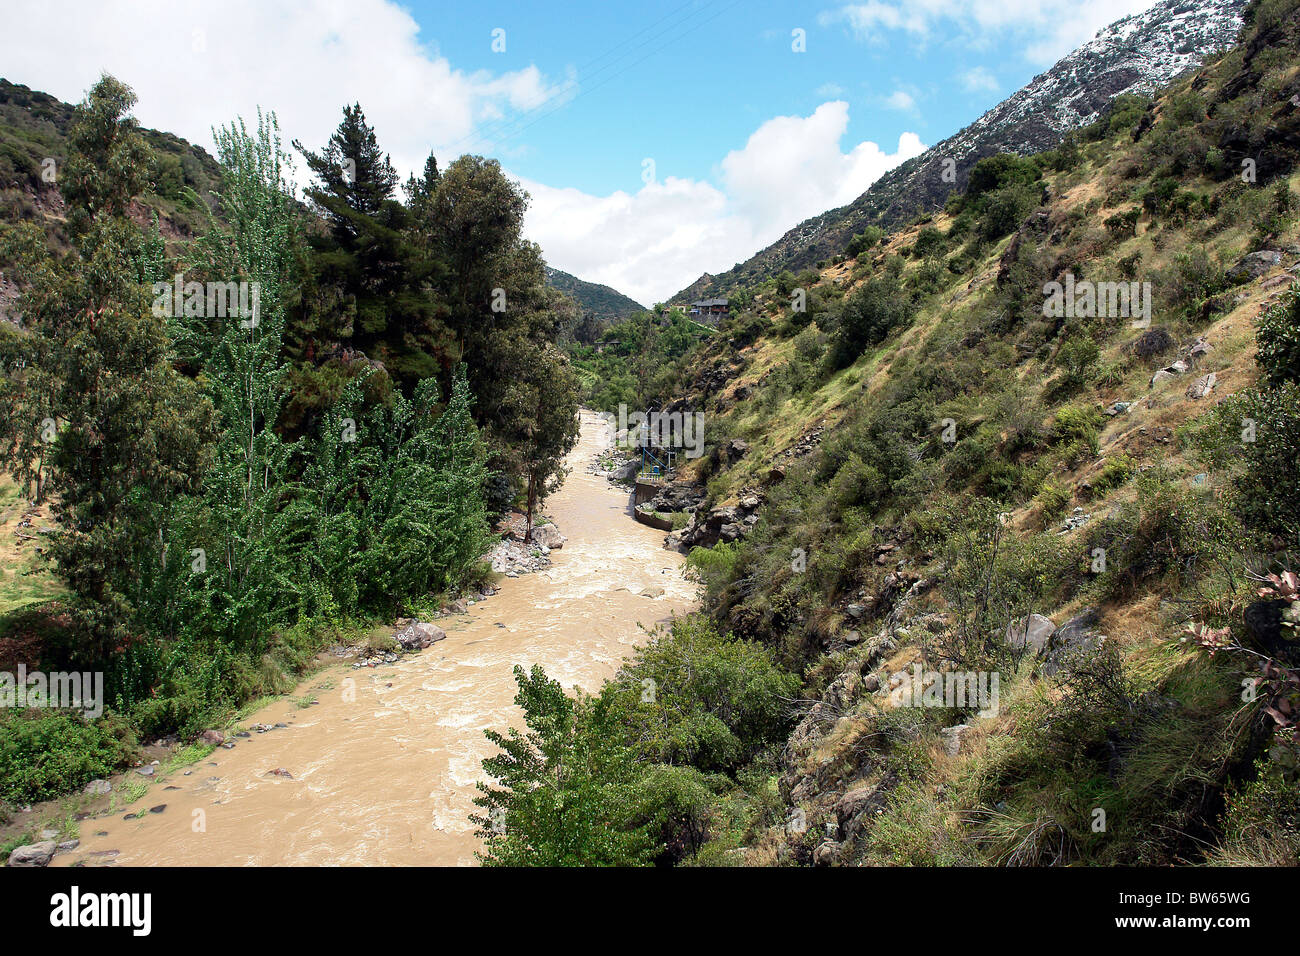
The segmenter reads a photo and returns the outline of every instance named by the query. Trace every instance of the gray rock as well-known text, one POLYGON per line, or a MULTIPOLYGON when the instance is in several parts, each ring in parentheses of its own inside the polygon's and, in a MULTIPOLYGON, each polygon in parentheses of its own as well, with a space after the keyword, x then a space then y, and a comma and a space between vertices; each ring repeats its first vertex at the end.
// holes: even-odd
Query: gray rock
POLYGON ((1017 650, 1023 650, 1030 648, 1036 653, 1041 652, 1056 629, 1055 625, 1043 615, 1033 614, 1026 619, 1022 618, 1012 622, 1006 630, 1006 641, 1017 650))
POLYGON ((106 795, 112 792, 112 786, 111 782, 105 779, 96 779, 87 783, 83 789, 84 794, 95 796, 106 795))
POLYGON ((215 746, 219 746, 225 742, 225 736, 222 732, 210 729, 201 733, 198 738, 198 742, 205 745, 215 746))
POLYGON ((1050 637, 1044 656, 1043 672, 1049 676, 1058 672, 1063 663, 1072 657, 1095 654, 1105 643, 1106 637, 1095 632, 1099 622, 1098 614, 1095 608, 1087 608, 1071 618, 1050 637))
POLYGON ((155 775, 156 771, 156 766, 148 765, 136 768, 136 773, 145 777, 151 777, 155 775))
POLYGON ((1246 255, 1226 271, 1228 279, 1235 280, 1243 277, 1253 279, 1261 276, 1280 264, 1281 260, 1280 252, 1272 250, 1260 250, 1246 255))
POLYGON ((35 868, 47 866, 52 858, 56 850, 56 842, 49 840, 17 848, 12 852, 6 866, 17 868, 35 868))
POLYGON ((951 727, 944 728, 939 732, 944 741, 945 752, 951 757, 957 756, 960 752, 962 735, 970 728, 967 724, 962 723, 951 727))
POLYGON ((1206 397, 1215 387, 1218 379, 1213 371, 1208 374, 1197 378, 1189 387, 1186 392, 1187 397, 1191 399, 1200 399, 1206 397))
POLYGON ((564 543, 567 539, 552 522, 533 527, 531 543, 536 545, 554 550, 562 548, 564 543))
POLYGON ((863 605, 856 603, 851 603, 846 608, 846 613, 851 617, 855 619, 859 619, 863 616, 865 609, 863 605))
POLYGON ((432 623, 417 622, 409 625, 396 633, 395 639, 402 648, 408 650, 422 649, 446 638, 446 633, 443 629, 432 623))
POLYGON ((827 839, 814 850, 813 857, 814 866, 831 866, 836 862, 840 848, 840 844, 833 840, 827 839))
POLYGON ((1153 388, 1163 382, 1174 378, 1179 373, 1169 368, 1163 368, 1154 373, 1149 383, 1149 388, 1153 388))

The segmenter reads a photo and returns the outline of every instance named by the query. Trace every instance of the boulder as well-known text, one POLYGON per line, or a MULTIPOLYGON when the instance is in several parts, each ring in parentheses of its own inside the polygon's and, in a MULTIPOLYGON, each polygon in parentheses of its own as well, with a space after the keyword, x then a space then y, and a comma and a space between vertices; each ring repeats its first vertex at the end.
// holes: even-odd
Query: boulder
POLYGON ((727 460, 731 463, 738 461, 748 452, 749 448, 747 442, 739 439, 733 439, 726 445, 726 454, 727 460))
POLYGON ((1010 623, 1006 631, 1006 641, 1016 650, 1032 649, 1036 653, 1042 652, 1048 641, 1057 629, 1051 620, 1040 614, 1030 614, 1027 620, 1022 617, 1010 623))
POLYGON ((1198 337, 1185 349, 1184 354, 1185 358, 1194 361, 1206 356, 1213 348, 1204 337, 1198 337))
POLYGON ((1056 673, 1068 658, 1093 654, 1106 642, 1106 637, 1095 632, 1099 622, 1096 608, 1086 608, 1063 624, 1051 637, 1047 645, 1044 655, 1043 673, 1050 676, 1056 673))
POLYGON ((640 467, 639 460, 634 459, 626 462, 614 469, 612 476, 617 480, 625 481, 633 479, 639 471, 640 467))
POLYGON ((47 866, 54 855, 57 846, 53 839, 13 849, 6 866, 18 868, 35 868, 47 866))
POLYGON ((395 640, 404 650, 411 650, 427 648, 433 644, 446 638, 446 632, 436 625, 429 623, 416 622, 398 631, 395 635, 395 640))
POLYGON ((831 866, 836 862, 840 848, 840 844, 835 841, 827 839, 816 848, 813 853, 813 862, 814 866, 831 866))
POLYGON ((112 792, 112 784, 107 779, 96 779, 87 783, 83 789, 83 794, 94 796, 106 795, 112 792))
POLYGON ((1258 278, 1280 264, 1281 260, 1280 252, 1272 250, 1262 250, 1249 253, 1227 270, 1226 275, 1228 279, 1233 280, 1258 278))
POLYGON ((1215 387, 1218 379, 1213 371, 1208 374, 1197 378, 1187 389, 1186 394, 1188 398, 1196 400, 1206 397, 1215 387))
POLYGON ((533 527, 532 534, 532 544, 542 546, 554 550, 562 547, 567 538, 561 534, 558 528, 552 523, 547 523, 533 527))
POLYGON ((206 730, 198 736, 198 742, 205 745, 216 746, 220 746, 225 740, 225 736, 222 732, 215 730, 206 730))
POLYGON ((956 757, 960 752, 962 735, 970 728, 967 724, 963 723, 950 727, 944 728, 939 732, 944 742, 945 751, 949 757, 956 757))

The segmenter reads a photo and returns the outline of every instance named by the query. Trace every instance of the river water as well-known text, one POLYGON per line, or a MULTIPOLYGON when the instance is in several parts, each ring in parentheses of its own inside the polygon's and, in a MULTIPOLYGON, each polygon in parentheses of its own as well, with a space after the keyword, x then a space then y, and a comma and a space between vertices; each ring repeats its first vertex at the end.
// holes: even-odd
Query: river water
POLYGON ((121 865, 473 865, 478 842, 468 819, 483 758, 494 751, 482 731, 521 725, 511 667, 539 663, 564 686, 595 690, 645 635, 644 629, 694 607, 695 590, 681 575, 681 555, 662 548, 663 534, 633 521, 628 495, 585 469, 605 442, 605 423, 584 411, 580 443, 568 458, 572 471, 546 508, 568 539, 547 570, 501 582, 499 592, 462 615, 440 620, 448 638, 395 664, 356 670, 347 662, 316 673, 292 694, 252 715, 243 725, 284 723, 289 726, 238 740, 234 750, 218 749, 207 759, 160 776, 144 797, 110 817, 83 821, 79 850, 56 858, 55 864, 114 860, 121 865), (127 821, 123 815, 166 804, 162 812, 127 821), (302 708, 300 699, 314 696, 320 703, 302 708), (661 597, 640 594, 662 588, 661 597))

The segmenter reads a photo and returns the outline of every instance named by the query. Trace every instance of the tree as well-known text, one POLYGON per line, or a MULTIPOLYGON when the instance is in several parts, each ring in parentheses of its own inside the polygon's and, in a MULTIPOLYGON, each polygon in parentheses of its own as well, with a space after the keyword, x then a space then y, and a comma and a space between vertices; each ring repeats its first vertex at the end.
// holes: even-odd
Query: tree
MULTIPOLYGON (((17 420, 45 421, 44 436, 51 444, 47 467, 60 529, 51 536, 50 555, 77 598, 77 611, 88 641, 82 651, 87 661, 100 662, 126 641, 140 569, 161 564, 171 501, 196 488, 206 465, 213 428, 213 410, 193 384, 175 371, 164 318, 152 309, 144 282, 159 277, 146 274, 157 263, 138 227, 125 216, 132 199, 143 184, 149 153, 128 113, 135 95, 117 80, 104 75, 78 108, 69 136, 71 152, 62 186, 75 238, 75 250, 66 263, 49 263, 40 236, 28 235, 19 270, 28 283, 21 306, 35 339, 31 359, 42 387, 18 394, 17 420)), ((21 474, 28 474, 27 443, 9 444, 4 463, 21 474)))
MULTIPOLYGON (((398 179, 387 156, 382 153, 359 105, 344 108, 344 118, 324 149, 313 153, 295 141, 317 183, 305 191, 327 225, 326 233, 310 237, 313 250, 311 286, 290 330, 290 347, 301 365, 295 387, 320 395, 306 405, 316 411, 338 396, 324 381, 336 376, 317 371, 323 366, 348 367, 352 348, 379 364, 409 397, 419 380, 445 372, 448 379, 457 359, 453 339, 445 322, 447 309, 436 292, 444 269, 434 247, 422 241, 406 207, 392 197, 398 179)), ((416 184, 415 201, 427 208, 424 192, 436 182, 436 162, 416 184)))
POLYGON ((515 702, 523 710, 528 733, 511 727, 506 734, 486 730, 485 734, 502 752, 483 761, 484 770, 501 785, 476 784, 481 795, 474 801, 485 813, 472 815, 486 851, 476 854, 486 865, 585 866, 649 864, 657 849, 649 837, 647 824, 633 822, 642 815, 637 804, 638 769, 630 750, 620 745, 618 727, 606 702, 586 696, 570 699, 556 681, 549 679, 538 664, 528 674, 518 665, 513 670, 518 689, 515 702))
POLYGON ((530 542, 535 512, 550 494, 557 489, 567 473, 564 464, 565 457, 577 443, 580 429, 577 415, 578 383, 564 354, 554 344, 539 345, 525 340, 515 343, 510 368, 515 371, 509 382, 503 407, 511 412, 500 427, 509 459, 524 480, 527 518, 525 540, 530 542))

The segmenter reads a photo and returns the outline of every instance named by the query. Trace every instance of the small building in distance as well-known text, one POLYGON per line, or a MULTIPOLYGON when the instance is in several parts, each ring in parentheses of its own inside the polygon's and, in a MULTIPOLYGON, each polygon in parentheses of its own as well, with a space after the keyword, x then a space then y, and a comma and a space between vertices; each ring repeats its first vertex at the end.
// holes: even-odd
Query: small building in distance
POLYGON ((729 300, 725 298, 709 299, 692 301, 688 314, 692 316, 725 316, 729 314, 729 300))

